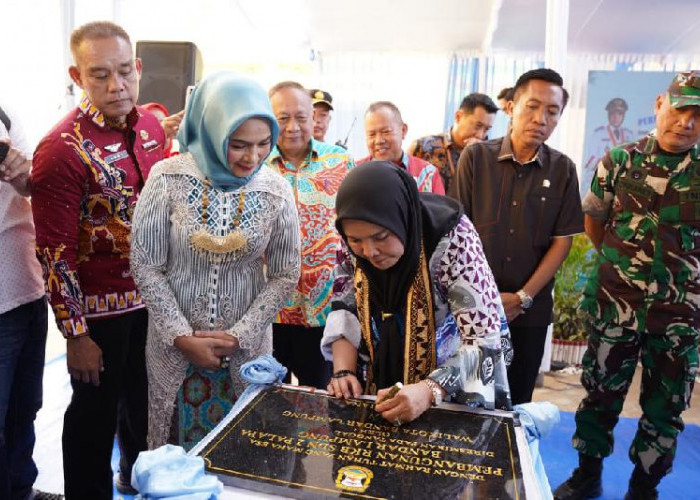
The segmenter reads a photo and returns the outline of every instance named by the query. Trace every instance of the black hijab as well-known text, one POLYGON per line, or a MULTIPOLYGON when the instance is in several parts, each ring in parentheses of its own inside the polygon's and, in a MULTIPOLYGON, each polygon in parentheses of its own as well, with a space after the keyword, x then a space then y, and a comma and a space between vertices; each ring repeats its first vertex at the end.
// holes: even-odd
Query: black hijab
MULTIPOLYGON (((384 388, 403 380, 404 354, 404 337, 401 332, 408 293, 417 271, 422 243, 427 260, 431 256, 441 238, 456 225, 462 213, 459 203, 446 197, 429 193, 418 193, 416 182, 406 171, 389 162, 370 161, 350 171, 340 186, 336 199, 337 229, 347 244, 347 240, 341 224, 344 219, 354 219, 372 223, 387 229, 396 235, 404 246, 404 253, 395 265, 386 270, 378 270, 367 260, 356 256, 357 264, 367 277, 369 284, 371 314, 379 331, 379 340, 373 366, 374 380, 378 388, 384 388), (381 313, 392 314, 389 318, 381 313)), ((405 332, 410 329, 405 324, 405 332)))

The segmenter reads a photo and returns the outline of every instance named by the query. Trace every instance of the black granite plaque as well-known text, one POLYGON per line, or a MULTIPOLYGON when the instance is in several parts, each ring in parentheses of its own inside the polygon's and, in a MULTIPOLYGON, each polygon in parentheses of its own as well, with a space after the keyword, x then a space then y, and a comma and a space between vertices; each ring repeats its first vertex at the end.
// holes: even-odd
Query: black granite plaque
POLYGON ((510 414, 494 415, 449 409, 430 409, 414 422, 396 428, 374 411, 372 400, 343 400, 282 387, 272 387, 261 392, 220 431, 199 453, 205 460, 209 472, 216 473, 224 483, 243 488, 297 498, 319 498, 338 497, 359 498, 524 499, 525 491, 514 429, 516 423, 510 414))

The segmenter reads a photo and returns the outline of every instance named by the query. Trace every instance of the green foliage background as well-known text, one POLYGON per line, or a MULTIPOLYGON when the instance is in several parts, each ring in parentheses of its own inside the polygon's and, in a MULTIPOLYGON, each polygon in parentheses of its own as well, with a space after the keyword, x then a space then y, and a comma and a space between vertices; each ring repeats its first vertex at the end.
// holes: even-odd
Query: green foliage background
POLYGON ((596 256, 596 252, 587 236, 582 233, 574 237, 572 246, 567 258, 555 275, 554 298, 554 313, 553 338, 564 340, 585 340, 584 315, 578 311, 578 306, 587 278, 593 267, 596 256))

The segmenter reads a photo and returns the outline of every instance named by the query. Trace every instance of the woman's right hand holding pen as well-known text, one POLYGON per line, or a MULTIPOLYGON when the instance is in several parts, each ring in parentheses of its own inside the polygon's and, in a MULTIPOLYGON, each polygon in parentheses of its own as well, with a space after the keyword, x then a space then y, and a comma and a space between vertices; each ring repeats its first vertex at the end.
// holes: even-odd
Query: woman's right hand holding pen
POLYGON ((395 425, 399 426, 412 421, 417 418, 429 408, 431 407, 432 401, 432 393, 429 387, 425 384, 420 382, 403 386, 397 384, 388 388, 382 389, 377 392, 377 401, 375 404, 375 411, 381 414, 383 418, 395 425))

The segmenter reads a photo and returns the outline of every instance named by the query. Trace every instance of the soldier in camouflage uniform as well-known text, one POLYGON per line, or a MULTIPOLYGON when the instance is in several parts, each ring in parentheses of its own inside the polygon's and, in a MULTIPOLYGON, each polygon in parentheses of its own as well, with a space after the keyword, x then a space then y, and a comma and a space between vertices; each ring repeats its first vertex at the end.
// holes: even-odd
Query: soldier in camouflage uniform
POLYGON ((688 407, 698 364, 698 347, 700 308, 700 152, 697 143, 700 139, 700 70, 677 74, 665 95, 656 100, 656 133, 633 143, 613 148, 599 163, 589 192, 583 200, 587 233, 599 252, 596 265, 587 283, 580 308, 590 316, 588 349, 584 357, 582 383, 587 392, 576 413, 576 431, 572 441, 579 454, 579 466, 570 478, 553 492, 556 499, 590 498, 601 494, 602 459, 613 452, 613 431, 640 357, 643 369, 640 402, 643 412, 629 455, 635 465, 626 498, 657 498, 656 485, 671 470, 678 434, 685 428, 680 414, 688 407))

